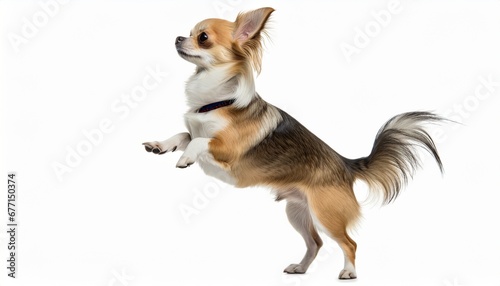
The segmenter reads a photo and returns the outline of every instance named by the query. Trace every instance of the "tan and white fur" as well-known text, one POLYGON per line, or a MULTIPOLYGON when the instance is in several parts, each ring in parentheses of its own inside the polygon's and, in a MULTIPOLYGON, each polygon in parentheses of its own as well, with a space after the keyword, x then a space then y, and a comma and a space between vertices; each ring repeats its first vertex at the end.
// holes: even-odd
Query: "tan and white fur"
POLYGON ((419 165, 419 158, 416 149, 419 145, 432 154, 441 168, 441 162, 432 139, 422 126, 426 123, 439 122, 441 118, 429 112, 411 112, 398 115, 389 120, 378 132, 370 156, 358 159, 347 159, 337 153, 288 114, 263 100, 255 90, 254 74, 261 71, 262 41, 266 23, 274 9, 262 8, 237 15, 235 22, 218 19, 207 19, 199 23, 192 29, 189 37, 177 37, 175 44, 178 54, 184 59, 196 65, 196 70, 186 83, 186 93, 189 109, 185 115, 185 121, 188 132, 178 134, 164 141, 144 142, 146 150, 158 154, 176 151, 184 151, 177 164, 180 169, 197 162, 206 173, 237 187, 258 186, 269 186, 276 194, 276 200, 287 200, 286 210, 289 221, 305 240, 307 249, 302 261, 284 268, 286 273, 305 273, 323 244, 317 231, 323 231, 340 245, 345 257, 345 264, 339 275, 339 279, 353 279, 357 277, 355 266, 356 243, 348 236, 348 230, 360 216, 360 207, 353 191, 353 184, 358 178, 366 181, 372 190, 387 203, 396 198, 401 188, 419 165), (202 113, 198 112, 201 107, 216 102, 234 100, 231 104, 202 113))

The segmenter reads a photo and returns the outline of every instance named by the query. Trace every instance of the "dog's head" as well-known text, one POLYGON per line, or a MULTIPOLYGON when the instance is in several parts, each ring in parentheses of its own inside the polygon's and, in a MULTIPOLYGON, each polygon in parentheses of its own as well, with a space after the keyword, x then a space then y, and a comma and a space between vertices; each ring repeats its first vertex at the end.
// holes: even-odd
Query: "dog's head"
POLYGON ((261 34, 265 33, 264 28, 266 23, 274 9, 272 8, 262 8, 239 14, 234 22, 227 21, 222 19, 206 19, 195 25, 191 32, 189 37, 184 37, 180 36, 176 38, 175 44, 178 54, 184 59, 195 64, 198 68, 205 69, 209 69, 222 64, 231 63, 249 64, 258 74, 261 69, 261 61, 262 51, 261 34))

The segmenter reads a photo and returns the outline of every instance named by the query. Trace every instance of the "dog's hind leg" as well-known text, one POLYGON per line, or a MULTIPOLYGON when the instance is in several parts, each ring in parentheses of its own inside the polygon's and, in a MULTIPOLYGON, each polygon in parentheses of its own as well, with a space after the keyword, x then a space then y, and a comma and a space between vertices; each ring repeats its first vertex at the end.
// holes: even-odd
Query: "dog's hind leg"
POLYGON ((315 228, 309 211, 309 207, 306 199, 303 197, 299 199, 294 198, 287 201, 286 212, 291 225, 299 232, 305 241, 307 250, 302 260, 299 264, 291 264, 283 271, 290 274, 301 274, 306 272, 308 268, 315 258, 323 243, 315 228))
POLYGON ((344 257, 344 267, 337 278, 342 279, 353 279, 357 278, 355 267, 355 260, 357 244, 348 236, 347 228, 356 221, 360 214, 358 203, 351 188, 345 187, 327 187, 329 188, 312 190, 308 191, 307 196, 311 209, 311 213, 314 222, 318 228, 326 233, 331 238, 336 241, 343 251, 344 257))

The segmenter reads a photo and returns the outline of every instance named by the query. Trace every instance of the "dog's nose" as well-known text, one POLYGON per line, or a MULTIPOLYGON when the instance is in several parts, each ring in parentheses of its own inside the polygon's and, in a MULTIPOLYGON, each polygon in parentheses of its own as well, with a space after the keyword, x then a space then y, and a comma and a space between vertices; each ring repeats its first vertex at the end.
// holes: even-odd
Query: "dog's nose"
POLYGON ((175 41, 175 44, 179 44, 187 38, 180 36, 178 36, 175 41))

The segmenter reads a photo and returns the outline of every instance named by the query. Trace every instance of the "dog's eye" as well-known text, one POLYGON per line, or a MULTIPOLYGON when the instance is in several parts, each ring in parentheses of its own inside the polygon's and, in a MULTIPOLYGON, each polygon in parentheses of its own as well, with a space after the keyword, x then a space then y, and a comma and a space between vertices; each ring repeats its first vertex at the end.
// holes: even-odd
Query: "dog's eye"
POLYGON ((198 36, 198 40, 199 44, 203 44, 207 39, 208 41, 208 35, 204 32, 203 32, 198 36))

